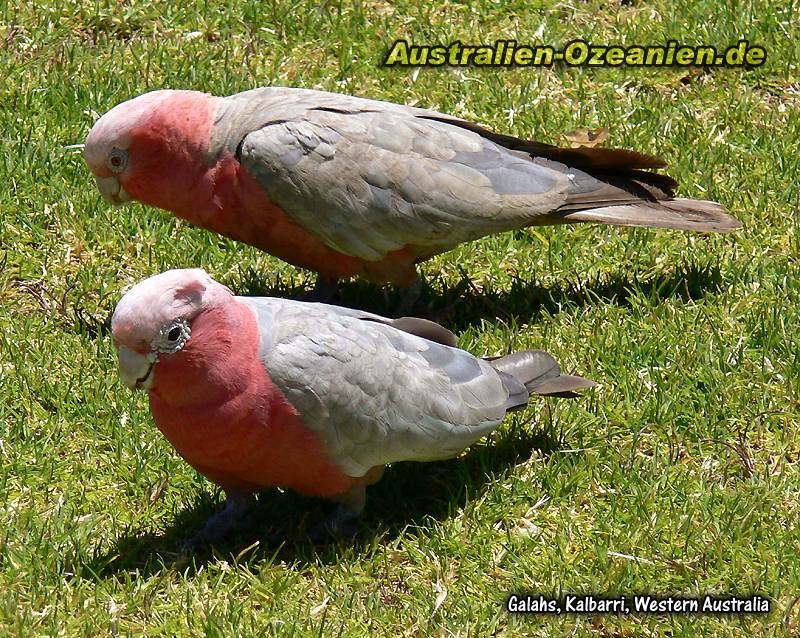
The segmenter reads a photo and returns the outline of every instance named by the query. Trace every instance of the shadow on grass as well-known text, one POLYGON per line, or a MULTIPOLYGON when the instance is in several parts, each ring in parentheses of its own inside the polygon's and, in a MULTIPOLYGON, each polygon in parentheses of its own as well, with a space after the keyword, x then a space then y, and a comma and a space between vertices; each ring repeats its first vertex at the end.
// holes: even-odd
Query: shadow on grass
MULTIPOLYGON (((722 278, 719 264, 680 264, 674 271, 641 279, 634 273, 625 272, 546 287, 534 279, 529 282, 517 277, 508 288, 494 288, 490 282, 478 290, 465 271, 457 283, 451 284, 438 277, 426 283, 414 309, 409 314, 432 319, 457 332, 480 324, 483 319, 498 317, 506 321, 516 320, 525 324, 545 313, 555 313, 566 307, 579 307, 598 304, 630 305, 632 297, 639 296, 655 301, 677 298, 688 301, 702 298, 707 293, 719 290, 722 278)), ((392 286, 378 285, 359 280, 341 282, 338 292, 330 303, 361 309, 391 317, 396 316, 402 300, 402 291, 392 286)), ((233 288, 236 294, 244 296, 271 296, 285 298, 299 298, 311 292, 314 275, 298 280, 275 280, 248 268, 242 274, 238 282, 225 282, 233 288)), ((86 312, 78 303, 70 308, 69 323, 74 331, 93 340, 107 337, 110 333, 112 307, 105 317, 94 316, 86 312)))
MULTIPOLYGON (((554 435, 515 419, 496 436, 492 445, 476 445, 461 457, 447 461, 428 463, 400 463, 389 468, 381 481, 368 488, 367 508, 358 525, 359 531, 354 538, 342 539, 323 545, 313 545, 305 538, 305 531, 331 511, 332 504, 292 493, 269 490, 262 493, 248 531, 189 553, 178 551, 179 542, 201 529, 205 521, 216 509, 207 492, 191 506, 178 514, 173 525, 162 535, 132 532, 121 536, 111 550, 93 558, 84 577, 104 579, 122 572, 136 571, 147 577, 165 570, 177 570, 194 574, 207 563, 222 558, 233 563, 276 559, 301 565, 337 562, 345 552, 367 553, 377 541, 394 538, 405 530, 428 525, 431 520, 445 520, 486 490, 487 484, 505 476, 513 466, 530 458, 535 449, 547 456, 560 447, 554 435)), ((541 416, 549 414, 549 409, 542 407, 541 416)))
MULTIPOLYGON (((439 277, 427 282, 412 314, 438 321, 457 332, 491 317, 528 322, 545 312, 554 313, 566 307, 579 307, 603 303, 629 306, 632 298, 638 296, 655 301, 677 298, 687 301, 702 298, 705 294, 719 290, 722 279, 720 265, 711 263, 701 264, 680 264, 673 272, 664 272, 645 278, 639 278, 635 272, 622 271, 610 276, 599 276, 545 287, 537 280, 514 279, 508 287, 495 289, 490 282, 478 290, 464 271, 460 280, 453 285, 439 277)), ((390 286, 381 286, 358 280, 343 281, 331 303, 365 310, 394 317, 402 299, 402 291, 390 286)), ((272 296, 297 298, 309 292, 310 284, 269 280, 255 271, 247 270, 238 285, 234 284, 237 294, 247 296, 272 296)))

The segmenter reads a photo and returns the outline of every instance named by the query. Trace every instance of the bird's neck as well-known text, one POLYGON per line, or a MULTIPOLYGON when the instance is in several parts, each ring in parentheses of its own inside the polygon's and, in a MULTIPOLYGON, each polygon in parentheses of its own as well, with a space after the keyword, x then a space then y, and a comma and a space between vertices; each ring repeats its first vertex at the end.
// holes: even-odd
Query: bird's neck
POLYGON ((172 355, 161 355, 154 371, 155 377, 150 400, 174 408, 190 408, 201 409, 205 405, 227 403, 249 391, 254 367, 262 365, 259 358, 259 333, 254 315, 247 306, 237 301, 229 301, 204 309, 192 322, 190 339, 182 350, 172 355))
POLYGON ((158 105, 149 116, 132 133, 130 153, 138 159, 122 185, 131 197, 146 204, 173 211, 183 217, 188 218, 192 209, 200 202, 204 202, 213 188, 213 174, 209 174, 208 167, 217 160, 209 155, 209 147, 215 115, 219 98, 194 91, 177 91, 171 98, 158 105))

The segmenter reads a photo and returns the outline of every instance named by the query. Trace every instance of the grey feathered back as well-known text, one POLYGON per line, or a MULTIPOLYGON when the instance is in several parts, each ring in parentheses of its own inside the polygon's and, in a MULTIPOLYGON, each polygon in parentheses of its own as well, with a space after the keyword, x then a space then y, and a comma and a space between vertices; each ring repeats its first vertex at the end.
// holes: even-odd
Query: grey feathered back
POLYGON ((533 225, 588 222, 723 232, 740 226, 719 204, 700 200, 672 199, 675 180, 648 169, 664 166, 662 160, 636 152, 618 149, 564 149, 492 132, 481 126, 433 111, 319 91, 275 87, 254 90, 221 99, 208 155, 217 157, 224 149, 233 154, 288 216, 339 252, 369 261, 381 260, 388 252, 412 245, 422 259, 488 234, 533 225))
MULTIPOLYGON (((549 383, 559 383, 557 364, 538 355, 485 361, 447 343, 455 341, 452 333, 432 322, 411 318, 392 320, 370 313, 329 305, 271 298, 236 297, 254 311, 261 335, 260 357, 270 377, 297 410, 304 424, 318 435, 331 459, 347 474, 361 477, 373 467, 404 460, 426 461, 452 457, 499 426, 507 411, 526 405, 531 390, 538 392, 549 383), (418 335, 434 336, 436 342, 418 335)), ((568 384, 556 389, 565 390, 576 385, 568 384)))

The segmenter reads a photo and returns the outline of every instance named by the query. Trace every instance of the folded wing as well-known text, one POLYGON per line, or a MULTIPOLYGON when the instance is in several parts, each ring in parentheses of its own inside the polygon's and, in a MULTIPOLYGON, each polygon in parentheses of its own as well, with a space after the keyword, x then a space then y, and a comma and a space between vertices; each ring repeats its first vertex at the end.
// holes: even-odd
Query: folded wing
POLYGON ((528 393, 523 384, 467 352, 422 338, 373 319, 374 315, 328 306, 286 300, 238 298, 256 311, 262 334, 261 357, 271 378, 296 408, 305 424, 319 435, 330 457, 349 475, 362 476, 372 467, 402 460, 426 461, 452 457, 500 425, 508 409, 527 402, 528 393))
POLYGON ((468 122, 431 111, 303 89, 257 89, 225 99, 228 111, 219 114, 214 149, 226 146, 288 216, 338 251, 369 261, 379 261, 389 252, 411 245, 420 256, 429 256, 490 233, 532 225, 585 221, 706 231, 726 231, 740 225, 717 204, 695 200, 673 200, 674 179, 648 170, 664 164, 657 158, 621 149, 564 149, 495 133, 468 122))

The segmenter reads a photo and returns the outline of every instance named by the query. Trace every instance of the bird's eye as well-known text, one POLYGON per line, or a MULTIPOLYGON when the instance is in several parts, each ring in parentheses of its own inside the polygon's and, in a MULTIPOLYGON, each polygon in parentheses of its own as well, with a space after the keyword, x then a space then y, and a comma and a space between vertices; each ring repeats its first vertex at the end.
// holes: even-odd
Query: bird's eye
POLYGON ((110 170, 115 173, 119 173, 123 171, 127 165, 128 155, 127 151, 122 149, 114 148, 109 155, 107 161, 107 165, 110 170))
POLYGON ((168 354, 175 353, 183 348, 191 336, 191 328, 189 323, 184 319, 179 319, 162 327, 152 340, 151 347, 154 352, 168 354))

